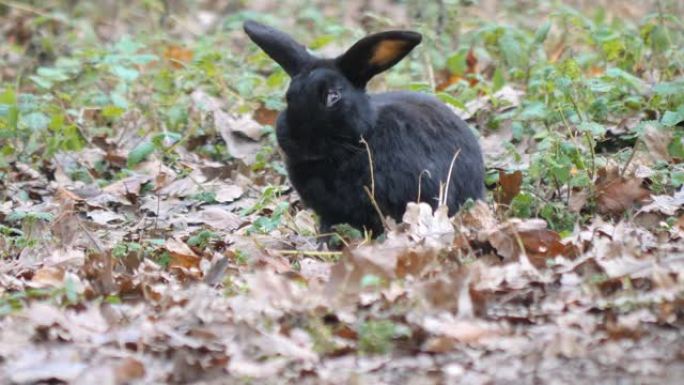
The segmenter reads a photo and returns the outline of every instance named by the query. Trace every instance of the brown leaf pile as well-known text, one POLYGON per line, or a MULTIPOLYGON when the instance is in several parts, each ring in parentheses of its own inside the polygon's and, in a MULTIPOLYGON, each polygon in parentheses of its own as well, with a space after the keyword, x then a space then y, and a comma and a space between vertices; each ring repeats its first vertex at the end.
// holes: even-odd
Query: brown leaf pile
MULTIPOLYGON (((19 299, 20 306, 0 320, 0 375, 9 383, 231 383, 298 384, 457 383, 480 384, 535 383, 584 383, 600 377, 611 383, 628 377, 640 383, 675 383, 682 371, 682 294, 684 290, 684 230, 678 226, 650 232, 630 221, 605 222, 599 218, 564 240, 542 220, 500 219, 482 202, 450 219, 443 208, 434 212, 425 204, 409 204, 402 225, 393 228, 382 241, 354 241, 340 254, 317 251, 315 238, 299 235, 296 229, 313 229, 303 210, 267 235, 249 230, 259 214, 273 212, 278 201, 297 199, 285 194, 258 212, 243 211, 260 201, 261 189, 246 181, 267 180, 265 175, 236 166, 214 165, 188 155, 184 161, 193 171, 185 177, 163 168, 154 158, 136 168, 138 173, 99 189, 87 189, 75 182, 50 183, 29 167, 17 167, 10 176, 16 188, 31 189, 37 199, 29 204, 14 198, 2 204, 2 216, 18 210, 53 213, 55 220, 25 225, 43 241, 18 251, 8 256, 0 274, 4 298, 34 290, 33 298, 19 299), (190 236, 204 229, 219 235, 207 248, 189 244, 190 236), (215 191, 216 203, 204 203, 188 198, 200 191, 215 191), (146 246, 115 252, 117 245, 138 242, 146 246)), ((603 183, 606 203, 610 194, 622 211, 638 196, 639 186, 619 178, 603 183), (618 187, 629 191, 630 200, 616 197, 618 187)), ((682 195, 672 196, 657 196, 639 212, 656 216, 680 213, 682 195)), ((512 194, 518 181, 505 188, 512 194)), ((14 303, 3 298, 4 309, 14 303)))

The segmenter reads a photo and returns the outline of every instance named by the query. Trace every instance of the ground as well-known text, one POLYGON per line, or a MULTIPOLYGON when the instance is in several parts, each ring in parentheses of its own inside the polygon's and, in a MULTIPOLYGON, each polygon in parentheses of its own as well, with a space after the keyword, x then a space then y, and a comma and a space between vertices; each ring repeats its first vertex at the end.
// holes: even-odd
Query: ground
POLYGON ((64 0, 0 1, 0 353, 0 383, 139 384, 155 383, 229 384, 676 384, 684 375, 684 63, 684 4, 676 1, 621 2, 617 1, 350 1, 345 6, 319 1, 254 2, 158 0, 81 2, 64 0), (401 224, 389 221, 385 235, 376 239, 350 227, 338 226, 329 246, 318 233, 316 214, 304 207, 288 181, 272 128, 288 82, 287 76, 247 38, 240 26, 248 17, 286 30, 321 56, 335 55, 367 33, 400 28, 420 31, 425 39, 409 57, 368 85, 371 92, 403 89, 434 94, 465 118, 479 138, 486 159, 488 192, 485 201, 470 202, 454 217, 425 205, 409 204, 401 224))

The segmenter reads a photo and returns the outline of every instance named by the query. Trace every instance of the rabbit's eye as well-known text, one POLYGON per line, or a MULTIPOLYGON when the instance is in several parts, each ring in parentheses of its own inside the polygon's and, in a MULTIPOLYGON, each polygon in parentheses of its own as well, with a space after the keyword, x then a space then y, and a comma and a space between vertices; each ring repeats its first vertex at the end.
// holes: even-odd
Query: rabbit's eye
POLYGON ((327 92, 325 101, 326 105, 326 107, 331 107, 337 103, 341 98, 342 97, 340 91, 336 89, 329 89, 327 92))

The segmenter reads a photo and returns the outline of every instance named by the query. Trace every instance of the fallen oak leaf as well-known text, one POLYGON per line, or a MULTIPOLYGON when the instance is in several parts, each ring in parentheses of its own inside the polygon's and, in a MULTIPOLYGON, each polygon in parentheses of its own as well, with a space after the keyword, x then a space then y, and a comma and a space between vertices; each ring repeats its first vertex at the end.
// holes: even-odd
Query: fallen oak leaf
POLYGON ((638 179, 631 179, 621 178, 616 180, 597 186, 597 204, 599 213, 603 214, 620 215, 630 208, 636 203, 645 199, 649 196, 649 192, 641 187, 642 180, 638 179))
POLYGON ((200 109, 211 115, 215 127, 224 141, 231 156, 242 160, 248 165, 254 162, 261 145, 258 141, 263 134, 261 129, 261 125, 248 115, 235 116, 222 110, 220 101, 199 90, 192 93, 191 98, 195 105, 199 106, 200 109))
POLYGON ((118 197, 124 197, 131 201, 136 200, 141 191, 142 186, 152 180, 152 177, 146 175, 136 174, 113 183, 103 188, 102 191, 118 197))
POLYGON ((425 300, 434 308, 450 310, 458 309, 460 299, 460 294, 464 289, 468 291, 468 284, 465 269, 460 269, 449 275, 443 275, 433 278, 418 285, 418 291, 425 300))
POLYGON ((627 255, 614 258, 597 258, 596 262, 602 269, 608 278, 621 278, 629 275, 632 278, 636 278, 649 273, 648 268, 652 266, 652 261, 636 259, 634 256, 627 255))
POLYGON ((464 343, 476 343, 484 338, 497 336, 502 334, 502 330, 494 325, 472 319, 449 319, 449 317, 426 317, 422 323, 423 328, 428 332, 434 335, 449 338, 464 343))
POLYGON ((441 92, 452 85, 457 83, 462 80, 465 80, 464 77, 456 74, 453 74, 448 71, 443 71, 437 74, 437 75, 441 76, 442 80, 436 85, 436 90, 441 92))
POLYGON ((652 202, 646 205, 639 210, 639 213, 644 212, 658 212, 671 217, 684 207, 684 188, 682 188, 677 192, 672 195, 674 196, 664 195, 657 195, 651 196, 652 202))
POLYGON ((494 213, 486 203, 478 199, 472 207, 467 210, 463 210, 455 217, 460 220, 465 228, 466 229, 471 229, 475 231, 490 231, 497 227, 498 223, 494 213))
POLYGON ((516 260, 520 254, 519 242, 522 242, 519 233, 532 232, 546 229, 547 225, 545 221, 540 219, 530 219, 524 221, 516 218, 512 218, 502 224, 490 229, 485 229, 478 234, 478 240, 483 242, 488 241, 496 250, 498 254, 506 260, 516 260))
POLYGON ((540 268, 545 267, 547 259, 566 254, 566 246, 561 241, 560 235, 553 230, 545 229, 538 229, 536 230, 522 231, 518 233, 530 261, 535 267, 540 268))
POLYGON ((651 157, 655 161, 659 161, 670 162, 672 159, 668 150, 668 146, 672 139, 672 133, 656 127, 652 124, 647 124, 645 128, 644 133, 641 137, 647 149, 647 155, 651 157))
POLYGON ((266 107, 261 103, 260 106, 254 111, 253 118, 255 121, 262 125, 268 125, 275 126, 276 120, 279 112, 276 110, 270 109, 266 107))
POLYGON ((241 197, 244 193, 244 189, 238 185, 232 184, 228 185, 223 185, 215 191, 215 198, 217 202, 222 203, 229 203, 234 201, 241 197))
POLYGON ((409 227, 407 232, 411 239, 418 241, 425 241, 426 244, 433 247, 444 247, 452 244, 454 239, 454 228, 448 216, 448 208, 445 206, 440 206, 433 212, 432 207, 428 204, 423 202, 417 203, 413 202, 409 202, 401 221, 409 227))
POLYGON ((184 67, 188 63, 192 61, 193 55, 193 51, 183 47, 176 45, 168 45, 164 51, 163 56, 171 65, 175 69, 179 69, 184 67))
POLYGON ((115 213, 111 211, 107 210, 94 210, 87 212, 87 216, 92 219, 94 223, 104 226, 113 223, 111 222, 117 223, 121 223, 125 222, 125 218, 123 215, 115 213))
POLYGON ((63 269, 56 267, 45 266, 35 271, 35 272, 31 280, 32 286, 39 287, 57 287, 63 284, 65 273, 63 269))
POLYGON ((84 198, 80 196, 76 193, 65 188, 60 186, 55 193, 54 198, 57 201, 63 203, 76 202, 80 202, 84 200, 84 198))
POLYGON ((11 383, 21 384, 36 383, 44 383, 50 381, 56 381, 64 383, 71 383, 87 368, 86 364, 77 359, 73 352, 64 350, 63 354, 58 355, 53 352, 54 356, 50 358, 48 352, 35 354, 36 357, 27 357, 27 362, 20 361, 11 366, 7 369, 7 373, 11 373, 8 378, 11 383))
POLYGON ((650 196, 650 192, 642 186, 642 179, 634 177, 624 177, 618 174, 617 169, 609 170, 604 168, 599 170, 598 174, 599 176, 596 182, 596 196, 598 213, 619 216, 632 207, 637 203, 642 202, 650 196))
POLYGON ((494 198, 496 202, 507 205, 520 193, 523 175, 521 171, 517 170, 511 173, 507 173, 503 170, 499 170, 499 185, 494 195, 494 198))
POLYGON ((589 196, 589 192, 585 189, 572 189, 570 192, 570 196, 568 204, 568 208, 570 212, 580 213, 586 204, 588 200, 589 196))
POLYGON ((240 356, 231 358, 227 366, 227 370, 230 375, 238 377, 246 377, 254 379, 270 378, 274 378, 289 365, 286 359, 281 357, 272 358, 268 360, 255 361, 240 356))
POLYGON ((312 258, 303 258, 300 263, 300 273, 307 281, 312 281, 317 280, 321 282, 325 282, 330 275, 331 268, 333 264, 329 262, 322 261, 312 258))
POLYGON ((249 165, 253 163, 256 159, 256 155, 261 147, 259 143, 242 138, 229 129, 230 123, 226 123, 225 119, 223 119, 218 121, 221 122, 219 129, 222 138, 226 144, 229 154, 234 157, 242 160, 249 165))
POLYGON ((175 238, 169 238, 164 242, 163 248, 168 251, 171 258, 169 265, 169 267, 178 267, 187 269, 199 267, 200 257, 196 255, 192 249, 185 243, 175 238))
POLYGON ((260 124, 247 115, 242 115, 236 116, 229 114, 221 115, 221 121, 226 124, 218 126, 221 130, 220 134, 225 140, 230 133, 237 133, 244 137, 248 138, 254 141, 258 141, 263 135, 262 129, 260 124))
POLYGON ((458 341, 448 337, 443 336, 429 337, 422 345, 420 349, 425 352, 430 353, 437 354, 444 353, 448 352, 452 350, 458 345, 458 341))
POLYGON ((238 215, 229 211, 225 206, 216 205, 206 206, 199 211, 184 217, 188 223, 203 223, 215 229, 231 231, 239 228, 243 222, 243 219, 238 215))
POLYGON ((330 269, 330 276, 324 289, 324 295, 332 301, 341 301, 356 300, 358 295, 365 290, 364 279, 368 277, 378 277, 381 281, 410 276, 419 277, 437 260, 440 249, 412 242, 408 234, 393 234, 384 242, 361 246, 354 249, 346 249, 342 258, 330 269))

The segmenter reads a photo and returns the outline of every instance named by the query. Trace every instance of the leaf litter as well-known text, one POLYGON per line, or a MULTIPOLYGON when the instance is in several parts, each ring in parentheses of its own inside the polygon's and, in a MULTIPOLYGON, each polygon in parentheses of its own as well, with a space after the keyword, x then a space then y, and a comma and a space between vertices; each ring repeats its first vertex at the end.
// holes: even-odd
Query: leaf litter
MULTIPOLYGON (((263 125, 274 123, 273 110, 261 104, 251 113, 238 112, 199 88, 188 99, 204 125, 216 131, 232 157, 227 163, 212 161, 179 147, 174 148, 175 168, 158 154, 148 154, 117 179, 101 185, 84 182, 68 171, 81 166, 95 176, 102 161, 123 168, 136 145, 132 127, 121 127, 123 141, 104 136, 78 151, 57 154, 51 170, 17 162, 5 170, 6 200, 0 205, 0 224, 16 224, 12 216, 24 217, 13 229, 32 241, 20 245, 0 240, 4 255, 0 275, 0 377, 4 383, 128 384, 137 383, 389 384, 630 383, 675 384, 684 376, 684 217, 682 188, 672 194, 652 192, 647 183, 654 161, 672 160, 667 149, 668 134, 648 130, 643 143, 649 153, 635 155, 630 172, 600 167, 591 188, 568 202, 579 213, 593 202, 599 215, 576 225, 570 234, 559 234, 546 220, 513 218, 505 210, 521 192, 523 172, 500 169, 493 203, 476 202, 450 218, 443 207, 434 211, 426 204, 409 203, 401 225, 391 225, 383 240, 349 237, 341 251, 325 249, 316 233, 315 220, 290 188, 272 189, 286 182, 281 172, 254 167, 267 140, 263 125)), ((523 92, 507 86, 497 92, 468 102, 465 117, 477 120, 479 113, 499 114, 519 105, 523 92), (506 102, 494 107, 495 98, 506 102)), ((511 164, 503 144, 513 137, 510 125, 482 137, 491 165, 511 164)), ((192 51, 176 44, 166 47, 163 56, 176 71, 194 59, 192 51)), ((18 20, 8 34, 23 45, 30 31, 18 20)), ((523 141, 517 150, 532 152, 523 141)), ((514 163, 530 162, 527 153, 514 163)))
MULTIPOLYGON (((606 378, 620 378, 623 372, 637 378, 666 380, 680 369, 684 248, 681 230, 666 233, 668 243, 657 242, 656 235, 624 220, 590 223, 563 240, 541 220, 500 219, 490 207, 481 202, 451 219, 442 208, 434 212, 425 204, 409 204, 402 224, 388 232, 385 241, 365 242, 347 247, 337 261, 320 259, 315 250, 289 255, 282 264, 258 262, 276 257, 268 253, 287 247, 306 251, 310 245, 291 237, 291 230, 255 237, 245 232, 251 220, 230 210, 230 203, 254 192, 224 186, 230 198, 216 204, 182 204, 178 212, 185 220, 161 217, 149 218, 142 208, 117 212, 127 206, 139 205, 141 186, 156 178, 155 175, 134 178, 102 189, 113 198, 99 201, 99 211, 112 213, 81 216, 77 214, 59 214, 59 208, 50 205, 50 194, 44 206, 63 219, 57 223, 63 226, 69 215, 76 215, 77 230, 86 236, 56 237, 50 242, 67 255, 50 257, 51 253, 35 246, 31 254, 44 253, 29 269, 7 269, 1 274, 4 282, 14 281, 14 290, 47 289, 61 291, 45 302, 38 293, 30 305, 2 319, 3 371, 11 383, 54 381, 88 383, 99 376, 109 376, 112 384, 129 382, 222 382, 225 378, 250 378, 264 382, 342 383, 355 378, 362 383, 397 381, 403 377, 434 378, 434 382, 504 383, 533 375, 545 382, 598 376, 599 362, 606 378), (112 245, 112 234, 118 241, 132 240, 135 231, 158 232, 163 241, 151 253, 168 253, 166 267, 146 258, 131 270, 112 255, 93 255, 94 244, 112 245), (229 234, 208 250, 188 245, 192 226, 229 234), (392 359, 381 359, 382 338, 364 330, 362 325, 380 325, 390 329, 387 339, 395 346, 392 359), (105 292, 97 282, 103 274, 112 274, 114 288, 105 292), (223 267, 210 285, 202 282, 220 261, 223 267), (73 290, 76 297, 96 299, 86 302, 70 302, 68 293, 61 290, 73 290), (249 239, 250 248, 237 249, 236 235, 249 239), (95 298, 114 294, 121 299, 110 303, 95 298), (112 259, 112 272, 94 258, 112 259), (100 219, 130 216, 125 222, 100 219), (287 246, 279 238, 290 238, 287 246), (355 357, 354 365, 344 357, 355 357)), ((655 199, 641 211, 671 214, 678 196, 655 199)), ((60 186, 62 199, 74 202, 70 210, 89 201, 60 186)), ((157 197, 174 202, 174 193, 157 197)))

